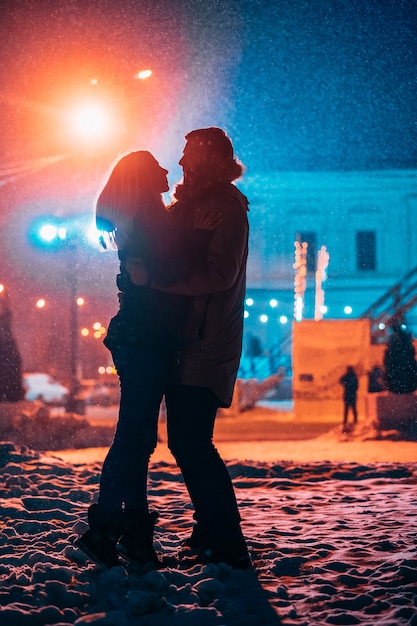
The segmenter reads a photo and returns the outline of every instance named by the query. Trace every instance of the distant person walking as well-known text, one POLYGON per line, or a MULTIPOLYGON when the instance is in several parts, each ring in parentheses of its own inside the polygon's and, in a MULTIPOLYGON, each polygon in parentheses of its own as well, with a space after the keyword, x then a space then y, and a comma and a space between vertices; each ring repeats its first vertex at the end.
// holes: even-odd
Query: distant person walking
POLYGON ((340 379, 340 383, 344 388, 344 405, 343 428, 343 432, 347 431, 348 415, 349 409, 351 409, 353 416, 353 423, 357 424, 357 409, 356 405, 357 397, 357 392, 359 384, 357 376, 353 367, 352 366, 348 366, 344 375, 340 379))

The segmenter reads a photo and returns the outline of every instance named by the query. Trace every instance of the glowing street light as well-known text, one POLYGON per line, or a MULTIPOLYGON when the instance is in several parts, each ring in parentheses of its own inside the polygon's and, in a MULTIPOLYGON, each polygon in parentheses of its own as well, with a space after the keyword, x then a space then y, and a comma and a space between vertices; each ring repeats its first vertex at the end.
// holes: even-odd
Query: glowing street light
POLYGON ((72 111, 73 129, 81 135, 88 137, 102 135, 110 126, 110 117, 109 112, 102 104, 96 103, 82 103, 72 111))
POLYGON ((87 151, 88 154, 97 152, 99 148, 112 145, 116 135, 120 132, 121 124, 120 112, 117 112, 115 107, 111 100, 106 100, 95 95, 94 97, 90 97, 73 101, 61 112, 61 121, 62 131, 66 141, 70 145, 72 150, 80 150, 87 151))
POLYGON ((144 69, 146 70, 142 70, 137 73, 136 77, 141 80, 144 80, 148 78, 152 75, 152 70, 148 69, 144 69))

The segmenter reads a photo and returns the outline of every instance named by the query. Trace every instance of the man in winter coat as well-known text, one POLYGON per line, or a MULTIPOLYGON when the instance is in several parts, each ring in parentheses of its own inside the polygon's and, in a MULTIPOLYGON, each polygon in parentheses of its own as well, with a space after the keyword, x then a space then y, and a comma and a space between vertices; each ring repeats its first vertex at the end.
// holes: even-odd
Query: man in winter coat
MULTIPOLYGON (((212 127, 193 131, 186 136, 186 143, 180 163, 184 172, 183 182, 176 187, 175 201, 171 207, 173 218, 192 227, 197 210, 221 215, 220 223, 211 236, 205 261, 191 269, 184 280, 173 285, 154 284, 150 275, 147 280, 155 288, 190 297, 189 309, 182 331, 178 369, 178 383, 166 394, 168 445, 180 468, 194 506, 196 523, 188 544, 197 550, 203 560, 217 562, 222 561, 237 569, 250 566, 250 559, 240 526, 240 517, 230 476, 213 443, 213 433, 217 408, 230 406, 238 370, 242 347, 243 319, 248 247, 248 200, 232 183, 243 174, 243 167, 235 158, 231 141, 221 129, 212 127)), ((135 283, 134 266, 130 276, 135 283)))

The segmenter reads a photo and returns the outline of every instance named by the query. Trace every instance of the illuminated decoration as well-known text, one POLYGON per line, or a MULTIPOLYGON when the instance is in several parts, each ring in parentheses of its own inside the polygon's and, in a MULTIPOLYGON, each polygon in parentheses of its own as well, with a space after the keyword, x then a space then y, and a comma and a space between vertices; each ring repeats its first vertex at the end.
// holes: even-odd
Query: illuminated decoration
POLYGON ((83 306, 85 303, 85 299, 82 297, 77 297, 76 302, 78 306, 83 306))
POLYGON ((259 320, 260 318, 261 323, 266 323, 268 320, 268 316, 264 314, 261 314, 259 320))
POLYGON ((246 300, 246 305, 249 306, 253 306, 254 302, 255 301, 251 298, 249 296, 246 300))
POLYGON ((41 309, 45 307, 46 303, 45 299, 41 298, 39 299, 38 299, 36 303, 36 307, 39 309, 41 309))
POLYGON ((279 320, 281 324, 285 324, 289 321, 288 320, 287 316, 283 315, 281 316, 280 316, 279 320))
POLYGON ((269 301, 269 306, 270 304, 271 308, 274 308, 278 306, 278 301, 274 298, 269 301))
POLYGON ((249 317, 249 312, 245 310, 244 313, 244 317, 245 319, 249 317))
POLYGON ((293 267, 295 271, 294 288, 294 317, 296 321, 301 321, 303 316, 304 302, 304 296, 306 288, 306 279, 307 267, 306 269, 308 242, 301 242, 297 239, 294 243, 295 249, 295 260, 293 267))
POLYGON ((345 306, 344 308, 344 312, 345 314, 350 315, 352 312, 352 307, 350 306, 345 306))
POLYGON ((3 284, 0 284, 0 294, 4 292, 5 290, 5 288, 3 284))
POLYGON ((323 319, 323 315, 327 310, 324 304, 324 293, 323 284, 327 279, 327 269, 329 262, 329 255, 326 246, 322 245, 318 253, 317 262, 317 267, 315 277, 316 281, 315 300, 315 308, 314 319, 317 321, 323 319))

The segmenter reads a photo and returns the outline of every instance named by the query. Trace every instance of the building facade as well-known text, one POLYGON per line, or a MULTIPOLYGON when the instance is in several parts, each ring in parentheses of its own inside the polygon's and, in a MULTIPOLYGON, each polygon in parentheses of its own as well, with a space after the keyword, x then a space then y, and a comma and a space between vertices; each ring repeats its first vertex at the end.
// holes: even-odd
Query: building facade
MULTIPOLYGON (((316 270, 319 251, 323 245, 330 257, 323 285, 324 306, 322 310, 324 319, 353 319, 359 317, 408 272, 417 266, 417 170, 386 170, 353 172, 279 172, 262 176, 246 176, 240 187, 250 200, 250 223, 251 227, 245 317, 245 351, 248 338, 256 337, 266 354, 279 345, 281 351, 289 353, 291 328, 294 317, 295 241, 307 242, 306 283, 302 319, 314 319, 316 299, 316 270)), ((407 320, 415 335, 417 331, 417 313, 412 308, 407 315, 407 320)))

